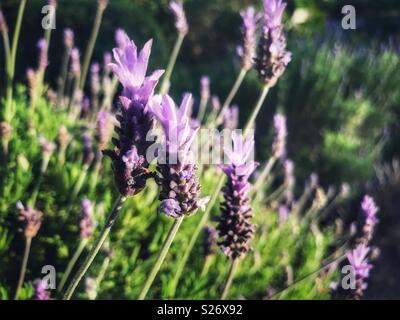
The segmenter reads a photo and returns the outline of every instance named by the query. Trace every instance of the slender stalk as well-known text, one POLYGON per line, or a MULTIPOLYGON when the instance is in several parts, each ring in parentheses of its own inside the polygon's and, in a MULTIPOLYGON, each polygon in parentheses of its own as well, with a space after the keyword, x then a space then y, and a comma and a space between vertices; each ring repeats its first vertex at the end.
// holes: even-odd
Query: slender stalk
POLYGON ((276 161, 276 159, 273 155, 272 157, 270 157, 268 161, 264 167, 262 171, 258 177, 257 180, 254 185, 250 194, 252 195, 253 193, 258 191, 265 181, 269 174, 272 168, 276 161))
POLYGON ((220 300, 225 300, 228 294, 233 281, 234 276, 239 264, 239 262, 240 260, 236 258, 236 259, 233 260, 229 271, 227 279, 225 283, 224 287, 220 300))
POLYGON ((88 240, 86 239, 82 239, 84 240, 81 240, 79 245, 69 262, 61 280, 58 288, 58 292, 61 292, 70 274, 78 259, 82 253, 88 242, 88 240))
POLYGON ((110 257, 106 257, 104 260, 98 275, 96 279, 97 288, 100 284, 104 278, 106 272, 110 263, 110 257))
POLYGON ((346 258, 346 254, 341 256, 325 264, 318 269, 314 271, 307 274, 294 282, 290 285, 275 293, 267 299, 269 300, 291 289, 298 284, 305 280, 318 274, 333 264, 340 262, 345 258, 346 258))
POLYGON ((169 249, 184 218, 184 216, 182 216, 177 219, 175 219, 170 229, 155 263, 142 289, 139 296, 138 300, 144 300, 157 274, 166 256, 169 249))
POLYGON ((178 37, 177 38, 172 52, 169 60, 167 68, 164 75, 163 80, 161 85, 160 94, 167 94, 169 90, 170 82, 170 78, 172 74, 177 58, 185 36, 185 34, 179 33, 178 37))
MULTIPOLYGON (((215 203, 218 198, 220 190, 221 190, 225 180, 225 176, 219 173, 219 179, 215 188, 212 193, 212 196, 203 215, 192 236, 182 258, 180 259, 179 264, 176 270, 174 280, 173 278, 171 286, 172 290, 172 296, 174 295, 180 278, 182 274, 191 252, 204 226, 207 222, 211 211, 215 203)), ((257 116, 266 97, 269 90, 269 86, 264 86, 264 87, 257 101, 251 116, 248 121, 245 129, 244 134, 246 134, 249 128, 251 128, 257 116)))
POLYGON ((35 188, 34 189, 29 203, 32 208, 35 207, 36 202, 37 198, 40 188, 43 177, 47 169, 50 158, 50 156, 48 155, 44 155, 42 162, 39 176, 36 182, 35 188))
POLYGON ((9 64, 10 58, 10 45, 8 33, 9 32, 6 31, 2 32, 3 43, 4 47, 4 53, 6 61, 6 68, 9 64))
POLYGON ((31 237, 26 237, 25 242, 25 248, 22 262, 20 272, 19 278, 17 286, 15 293, 14 300, 18 300, 19 293, 21 289, 24 282, 27 266, 29 256, 30 252, 31 245, 32 239, 31 237))
POLYGON ((197 116, 197 120, 201 123, 204 117, 208 102, 208 99, 206 99, 202 98, 200 102, 199 111, 197 116))
POLYGON ((13 86, 13 81, 15 72, 15 68, 16 56, 18 45, 21 27, 23 17, 27 0, 21 0, 19 8, 13 36, 12 45, 10 55, 9 63, 7 67, 7 73, 8 77, 7 86, 7 91, 6 114, 7 116, 6 121, 11 120, 7 117, 12 117, 12 113, 11 108, 12 110, 13 86))
POLYGON ((246 70, 242 68, 239 73, 232 88, 231 89, 221 109, 217 118, 216 123, 217 125, 221 123, 222 121, 225 110, 231 105, 232 101, 241 85, 247 73, 247 71, 246 70))
POLYGON ((85 85, 86 80, 89 66, 92 56, 94 48, 102 21, 102 17, 105 9, 106 8, 100 5, 97 8, 96 15, 93 27, 91 34, 85 54, 82 67, 82 74, 80 80, 79 87, 82 91, 83 90, 85 85))
POLYGON ((205 260, 202 271, 200 277, 203 277, 207 274, 209 269, 211 265, 213 260, 213 256, 212 255, 208 255, 205 260))
POLYGON ((63 56, 59 81, 58 95, 57 102, 60 106, 64 99, 64 95, 67 78, 68 72, 68 66, 70 55, 70 51, 72 51, 68 48, 66 48, 66 49, 63 56))
POLYGON ((126 198, 119 195, 115 202, 112 210, 99 237, 93 246, 82 265, 74 276, 64 295, 63 300, 70 300, 72 296, 80 281, 83 277, 89 268, 103 244, 107 237, 119 214, 121 208, 126 198))

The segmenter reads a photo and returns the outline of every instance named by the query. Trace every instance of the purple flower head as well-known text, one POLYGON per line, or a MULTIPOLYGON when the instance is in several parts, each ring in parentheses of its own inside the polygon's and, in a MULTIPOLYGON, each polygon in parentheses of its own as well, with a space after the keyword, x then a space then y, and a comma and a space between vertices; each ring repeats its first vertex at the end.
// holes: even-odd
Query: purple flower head
POLYGON ((37 280, 33 286, 34 292, 33 300, 50 300, 50 294, 47 290, 47 287, 48 285, 46 280, 40 279, 41 280, 37 280))
POLYGON ((217 231, 214 227, 207 226, 203 228, 203 235, 204 233, 203 240, 203 252, 205 257, 215 254, 215 249, 217 245, 217 238, 218 236, 217 231))
POLYGON ((112 134, 113 126, 112 117, 110 113, 106 111, 100 111, 98 114, 96 124, 96 136, 97 146, 99 150, 102 150, 106 148, 108 144, 112 134))
POLYGON ((286 190, 285 195, 287 204, 288 204, 292 203, 293 199, 293 191, 295 184, 294 168, 294 164, 293 161, 289 160, 285 160, 283 164, 284 178, 284 185, 286 190))
POLYGON ((62 148, 66 147, 70 140, 70 136, 67 128, 64 125, 60 127, 58 131, 58 140, 57 138, 60 147, 62 148))
POLYGON ((206 101, 208 101, 210 97, 210 78, 207 76, 202 76, 200 80, 200 90, 201 100, 206 101))
POLYGON ((98 6, 100 10, 105 10, 108 4, 108 0, 97 0, 98 6))
POLYGON ((112 62, 112 54, 109 52, 105 52, 103 56, 103 68, 106 75, 108 75, 111 71, 110 65, 112 62))
POLYGON ((39 231, 43 218, 43 213, 39 211, 35 210, 28 206, 24 207, 22 203, 19 200, 16 205, 17 208, 19 212, 19 218, 22 222, 23 220, 24 228, 24 234, 26 238, 32 238, 36 236, 38 231, 39 231))
POLYGON ((65 29, 64 30, 64 46, 69 49, 73 49, 72 48, 74 45, 74 33, 71 28, 67 28, 65 29))
POLYGON ((278 159, 280 158, 284 158, 286 155, 286 141, 287 131, 286 122, 286 118, 283 114, 277 113, 274 117, 274 139, 272 147, 272 153, 274 157, 278 159))
POLYGON ((257 38, 256 40, 257 24, 258 16, 254 7, 250 7, 243 11, 241 13, 243 21, 242 31, 243 35, 243 45, 240 47, 238 47, 238 54, 241 59, 241 65, 244 70, 249 70, 252 68, 256 54, 257 38))
MULTIPOLYGON (((114 48, 113 51, 115 62, 110 64, 112 70, 122 84, 124 89, 122 95, 126 99, 137 102, 141 104, 146 105, 149 99, 153 94, 154 89, 164 71, 165 70, 157 70, 147 77, 146 74, 152 43, 152 39, 148 41, 138 55, 135 43, 129 39, 126 34, 123 36, 125 44, 122 48, 114 48)), ((125 105, 129 106, 129 103, 122 103, 125 105)))
POLYGON ((39 137, 39 143, 43 154, 46 156, 50 157, 53 153, 56 148, 56 145, 52 142, 47 141, 41 134, 39 137))
POLYGON ((233 105, 225 110, 223 114, 223 126, 228 129, 233 130, 237 128, 239 123, 239 109, 237 105, 233 105))
MULTIPOLYGON (((120 50, 124 50, 127 43, 128 43, 127 39, 129 39, 129 38, 126 32, 122 29, 117 29, 115 32, 115 41, 117 46, 120 50)), ((111 64, 111 61, 110 62, 111 64)))
POLYGON ((45 70, 48 64, 47 45, 47 43, 45 39, 43 38, 38 41, 37 46, 39 50, 39 61, 38 66, 39 70, 45 70))
POLYGON ((89 166, 92 162, 95 156, 93 150, 93 146, 92 139, 91 135, 87 132, 83 135, 83 164, 87 166, 89 166))
POLYGON ((346 254, 348 260, 352 267, 353 267, 356 277, 359 278, 365 279, 369 277, 369 272, 372 268, 372 265, 369 264, 367 260, 367 256, 370 250, 369 246, 368 248, 364 243, 360 243, 362 244, 357 245, 357 247, 346 254))
POLYGON ((373 226, 378 222, 376 215, 379 209, 376 205, 374 199, 368 195, 366 195, 363 199, 361 206, 364 214, 365 220, 365 224, 373 226))
POLYGON ((183 34, 187 34, 189 29, 184 9, 183 7, 183 3, 180 1, 172 1, 169 3, 169 7, 175 17, 175 26, 179 33, 183 34))
POLYGON ((8 32, 8 28, 2 11, 0 9, 0 32, 4 33, 8 32))
POLYGON ((118 134, 118 138, 113 138, 112 141, 115 146, 114 150, 104 150, 103 153, 112 159, 112 166, 117 187, 120 193, 124 196, 132 196, 143 190, 148 179, 155 175, 148 170, 149 164, 145 158, 147 150, 154 142, 147 139, 147 135, 154 127, 155 123, 153 114, 149 109, 148 103, 152 100, 153 91, 163 71, 159 70, 155 72, 150 76, 146 77, 147 66, 151 49, 151 40, 146 43, 144 47, 138 55, 136 45, 125 34, 125 43, 124 48, 113 48, 115 63, 109 64, 112 70, 122 84, 124 89, 120 98, 120 104, 119 113, 117 117, 119 124, 114 130, 118 134), (133 166, 131 161, 125 161, 132 158, 130 153, 133 149, 139 158, 133 166))
POLYGON ((93 209, 93 205, 91 201, 87 199, 84 199, 81 204, 81 214, 79 226, 80 226, 80 235, 81 239, 86 239, 90 238, 93 233, 94 229, 94 225, 93 209))
POLYGON ((167 95, 163 96, 160 102, 153 101, 152 109, 161 124, 163 130, 164 136, 163 144, 166 149, 166 153, 167 159, 163 159, 173 165, 178 164, 182 167, 193 162, 190 151, 190 148, 196 136, 198 128, 192 128, 189 113, 192 98, 191 94, 185 94, 179 109, 176 106, 171 97, 167 95))
POLYGON ((283 225, 286 221, 288 218, 289 214, 289 210, 287 206, 282 204, 279 207, 278 211, 279 219, 279 225, 283 225))
POLYGON ((174 209, 174 215, 164 211, 168 216, 177 218, 183 215, 190 215, 195 213, 199 207, 203 207, 208 198, 199 199, 200 189, 201 187, 195 172, 197 168, 193 162, 193 158, 190 151, 190 148, 195 138, 198 128, 193 128, 189 112, 191 104, 191 94, 185 94, 179 110, 176 106, 173 100, 167 95, 156 101, 152 104, 152 109, 161 124, 164 134, 163 138, 164 154, 158 158, 157 169, 161 176, 160 181, 162 188, 159 198, 164 207, 168 204, 175 204, 170 208, 177 208, 176 205, 181 209, 174 209))
POLYGON ((100 65, 97 63, 93 63, 91 67, 91 90, 93 95, 98 95, 98 94, 100 91, 100 79, 99 75, 100 69, 100 65))
POLYGON ((250 206, 250 199, 247 194, 251 187, 248 179, 256 167, 256 163, 249 158, 253 154, 254 142, 253 137, 243 141, 242 137, 232 131, 233 149, 224 148, 224 152, 228 156, 229 164, 221 167, 224 172, 228 177, 228 181, 223 189, 224 201, 221 206, 221 214, 217 228, 220 238, 219 244, 226 255, 233 260, 247 253, 250 249, 249 241, 253 237, 255 226, 251 223, 252 215, 252 210, 250 206))
POLYGON ((89 299, 91 300, 95 300, 97 296, 97 284, 96 279, 95 279, 91 277, 86 277, 85 280, 85 291, 88 296, 89 299))
POLYGON ((81 72, 80 58, 80 54, 78 49, 77 48, 73 48, 71 51, 70 55, 71 59, 71 73, 72 73, 74 77, 79 77, 81 72))
POLYGON ((90 100, 87 96, 84 96, 82 100, 81 98, 81 105, 82 115, 85 116, 89 113, 91 105, 90 100))
POLYGON ((159 213, 165 213, 168 217, 177 218, 181 215, 181 212, 182 210, 179 204, 176 200, 171 198, 168 198, 161 201, 160 206, 158 210, 159 213))
POLYGON ((264 0, 263 34, 260 40, 259 49, 259 56, 257 59, 257 67, 261 80, 267 85, 271 87, 275 85, 280 76, 282 75, 291 59, 291 53, 286 51, 286 38, 283 32, 282 17, 286 5, 280 0, 264 0))

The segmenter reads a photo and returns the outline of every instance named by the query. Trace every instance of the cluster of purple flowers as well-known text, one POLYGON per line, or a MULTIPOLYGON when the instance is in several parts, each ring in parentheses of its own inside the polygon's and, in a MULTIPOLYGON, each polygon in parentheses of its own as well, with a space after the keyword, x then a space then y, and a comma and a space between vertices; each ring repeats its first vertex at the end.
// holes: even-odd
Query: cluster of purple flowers
POLYGON ((80 229, 80 233, 81 239, 86 239, 90 238, 93 233, 94 229, 94 228, 93 205, 91 201, 87 199, 82 200, 81 208, 80 229))
POLYGON ((28 206, 26 208, 21 202, 17 202, 17 208, 19 211, 19 219, 23 222, 24 226, 23 232, 24 231, 25 238, 32 238, 36 236, 41 226, 41 225, 43 218, 43 213, 28 206))

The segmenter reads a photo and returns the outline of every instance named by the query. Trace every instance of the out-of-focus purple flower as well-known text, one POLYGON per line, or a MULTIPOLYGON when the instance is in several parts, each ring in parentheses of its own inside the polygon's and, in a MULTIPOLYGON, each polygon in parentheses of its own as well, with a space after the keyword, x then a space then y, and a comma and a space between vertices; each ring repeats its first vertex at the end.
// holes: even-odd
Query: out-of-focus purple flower
POLYGON ((41 147, 42 153, 46 156, 50 157, 53 153, 56 148, 56 145, 52 142, 47 141, 41 134, 39 137, 39 143, 41 147))
POLYGON ((47 290, 47 281, 42 279, 38 279, 33 286, 34 292, 33 300, 50 300, 50 294, 47 290))
POLYGON ((284 174, 284 184, 286 191, 286 198, 287 204, 288 204, 292 203, 293 199, 293 190, 295 183, 294 168, 294 164, 292 160, 286 159, 283 164, 284 174))
POLYGON ((211 105, 214 112, 218 112, 221 108, 221 103, 219 97, 215 95, 214 94, 211 98, 211 105))
POLYGON ((274 117, 274 138, 272 146, 272 152, 273 156, 277 159, 281 159, 285 157, 286 155, 286 139, 287 135, 286 118, 285 116, 279 113, 277 113, 274 117))
POLYGON ((112 141, 116 148, 113 150, 104 150, 103 153, 112 159, 112 166, 117 187, 120 193, 124 196, 131 196, 136 194, 144 188, 148 179, 155 175, 148 170, 149 164, 145 158, 148 147, 154 143, 146 139, 147 135, 154 127, 155 123, 153 114, 149 109, 148 103, 153 94, 154 89, 163 71, 158 70, 148 77, 146 77, 147 67, 151 48, 152 40, 148 41, 138 56, 136 44, 125 35, 125 44, 123 49, 119 48, 113 49, 115 63, 109 64, 112 70, 122 84, 124 89, 120 98, 121 105, 120 112, 117 117, 120 127, 114 127, 119 139, 113 137, 112 141), (124 160, 133 149, 138 156, 136 163, 128 163, 124 160))
POLYGON ((83 164, 87 166, 89 166, 92 162, 95 156, 93 150, 93 146, 92 139, 91 135, 87 132, 83 135, 83 164))
POLYGON ((45 70, 48 64, 47 44, 46 40, 43 38, 38 41, 37 46, 39 50, 39 60, 38 67, 41 71, 45 70))
POLYGON ((237 48, 239 57, 241 58, 241 65, 243 69, 247 71, 251 69, 253 65, 256 55, 257 39, 256 41, 257 24, 258 16, 254 7, 250 7, 245 10, 241 12, 241 14, 243 21, 242 31, 243 37, 243 45, 237 48))
POLYGON ((215 249, 217 245, 217 231, 214 227, 207 226, 203 228, 203 252, 205 257, 215 254, 215 249))
POLYGON ((275 85, 279 77, 282 75, 291 59, 291 53, 286 50, 286 38, 283 32, 282 17, 286 4, 281 2, 283 0, 264 0, 263 32, 259 46, 259 56, 257 59, 257 67, 260 77, 265 84, 271 87, 275 85))
POLYGON ((16 205, 16 206, 19 211, 19 218, 22 222, 23 220, 24 228, 24 234, 26 238, 32 238, 36 236, 38 231, 39 231, 43 218, 43 213, 39 211, 35 210, 29 206, 25 207, 23 205, 19 200, 16 205))
POLYGON ((95 300, 97 296, 97 284, 96 279, 95 279, 91 277, 86 277, 85 280, 85 291, 88 296, 89 299, 91 300, 95 300))
POLYGON ((191 124, 191 119, 188 112, 191 104, 191 94, 185 94, 179 110, 177 108, 172 98, 166 95, 159 101, 154 101, 151 108, 161 124, 164 133, 162 142, 164 147, 163 154, 159 156, 157 169, 161 176, 160 181, 162 189, 159 198, 161 201, 160 211, 171 217, 177 218, 183 215, 190 215, 195 213, 199 207, 202 207, 207 198, 199 199, 199 196, 201 187, 195 172, 198 169, 194 163, 190 148, 195 138, 198 128, 193 128, 191 124))
POLYGON ((185 13, 183 6, 183 3, 180 1, 172 1, 169 3, 169 7, 175 17, 175 26, 179 33, 183 34, 187 34, 189 29, 185 13))
POLYGON ((68 131, 66 127, 65 126, 61 126, 58 131, 58 140, 57 138, 60 148, 62 149, 66 147, 70 140, 70 136, 68 131))
POLYGON ((105 10, 108 4, 108 0, 97 0, 98 6, 100 10, 105 10))
MULTIPOLYGON (((91 105, 90 100, 87 96, 84 96, 82 100, 81 99, 81 104, 82 116, 85 116, 89 113, 91 105)), ((79 100, 78 98, 77 100, 79 100)))
POLYGON ((220 238, 219 244, 226 255, 233 260, 242 256, 250 250, 249 240, 253 237, 255 226, 251 223, 252 215, 252 210, 250 206, 250 198, 247 196, 251 186, 248 180, 250 176, 258 165, 250 158, 253 153, 254 143, 253 137, 248 137, 244 142, 242 136, 232 131, 233 149, 224 148, 225 155, 229 158, 229 163, 220 167, 228 177, 228 181, 223 189, 224 201, 221 206, 221 214, 217 228, 220 238))
POLYGON ((124 37, 125 44, 122 49, 120 48, 114 48, 113 52, 115 63, 111 63, 110 66, 115 75, 116 75, 123 86, 123 91, 122 95, 126 101, 122 103, 124 107, 129 107, 131 101, 142 105, 146 105, 150 96, 152 96, 155 87, 164 70, 157 70, 147 78, 146 73, 152 44, 152 40, 148 41, 138 55, 135 43, 129 39, 125 33, 124 37))
POLYGON ((100 76, 99 78, 100 67, 98 63, 93 63, 91 67, 91 90, 93 95, 98 95, 100 91, 100 76))
POLYGON ((200 87, 201 100, 206 102, 207 101, 209 100, 210 96, 210 78, 207 76, 202 76, 200 80, 200 87))
POLYGON ((281 205, 280 205, 278 210, 279 220, 279 224, 280 226, 284 224, 288 218, 289 214, 289 210, 287 206, 283 204, 281 205))
POLYGON ((226 111, 223 112, 223 126, 228 129, 233 130, 237 128, 239 123, 239 109, 237 105, 234 105, 224 110, 226 111))
POLYGON ((8 28, 2 11, 0 9, 0 32, 5 33, 9 32, 8 31, 8 28))
POLYGON ((115 41, 117 46, 120 50, 124 50, 127 43, 127 40, 125 39, 129 38, 127 34, 124 30, 119 28, 115 32, 115 41))
POLYGON ((364 225, 363 226, 363 236, 361 240, 362 242, 367 243, 371 240, 374 232, 375 226, 378 222, 377 216, 376 216, 379 209, 375 203, 374 199, 370 196, 369 195, 365 195, 364 197, 361 205, 365 221, 364 225))
POLYGON ((111 71, 110 65, 112 62, 112 56, 110 52, 105 52, 103 56, 103 68, 105 75, 108 75, 111 71))
POLYGON ((311 190, 315 190, 318 186, 319 182, 319 178, 317 174, 316 173, 312 173, 309 178, 309 179, 306 184, 306 187, 311 190))
POLYGON ((72 49, 74 45, 74 33, 71 28, 68 28, 64 29, 64 46, 69 49, 72 49))
POLYGON ((102 150, 106 148, 109 142, 112 135, 113 126, 112 117, 110 113, 106 111, 100 111, 98 114, 96 124, 96 136, 97 146, 99 150, 102 150))
POLYGON ((81 204, 81 208, 80 227, 80 235, 81 239, 89 239, 93 233, 94 229, 94 225, 93 209, 93 205, 91 201, 87 199, 84 199, 81 204))
POLYGON ((78 78, 79 77, 81 72, 80 55, 79 51, 77 48, 73 48, 71 51, 70 55, 71 59, 71 73, 72 73, 74 77, 78 78))

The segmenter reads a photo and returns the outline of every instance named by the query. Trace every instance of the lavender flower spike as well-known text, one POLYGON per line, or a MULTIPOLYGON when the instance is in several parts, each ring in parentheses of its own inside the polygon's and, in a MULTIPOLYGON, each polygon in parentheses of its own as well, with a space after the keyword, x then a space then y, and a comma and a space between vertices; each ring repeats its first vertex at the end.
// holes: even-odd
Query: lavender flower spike
POLYGON ((247 196, 251 186, 248 180, 257 165, 254 161, 249 159, 254 147, 254 142, 253 138, 247 138, 244 142, 242 137, 234 131, 232 134, 233 146, 233 150, 224 149, 225 154, 228 156, 230 163, 221 167, 223 171, 227 176, 228 180, 225 186, 222 190, 224 195, 224 201, 221 206, 221 214, 217 228, 220 238, 219 244, 226 255, 233 260, 242 256, 250 250, 249 240, 253 237, 255 226, 251 223, 252 215, 252 210, 250 206, 250 198, 247 196))
POLYGON ((72 48, 74 45, 74 33, 71 28, 68 28, 64 29, 64 36, 63 40, 64 42, 64 46, 69 49, 73 49, 72 48))
POLYGON ((93 233, 94 229, 94 228, 93 205, 91 201, 87 199, 82 200, 81 209, 80 230, 80 235, 81 239, 86 239, 90 238, 93 233))
POLYGON ((37 280, 33 286, 34 292, 33 300, 50 300, 50 294, 47 290, 47 281, 45 280, 39 279, 41 280, 37 280))
POLYGON ((257 23, 258 17, 256 11, 254 7, 250 7, 240 13, 242 17, 243 21, 242 34, 243 32, 243 46, 237 48, 239 57, 241 58, 241 65, 243 69, 247 71, 251 69, 253 65, 256 54, 257 38, 256 40, 257 23))
POLYGON ((283 114, 277 113, 274 117, 274 139, 272 147, 272 152, 273 156, 277 159, 286 157, 286 139, 287 133, 286 122, 286 118, 283 114))
POLYGON ((172 1, 168 4, 170 9, 173 13, 175 17, 175 26, 179 33, 183 34, 184 35, 188 33, 189 29, 185 13, 182 2, 180 1, 172 1))
POLYGON ((267 85, 271 87, 275 85, 279 77, 282 75, 291 59, 291 53, 286 50, 286 38, 283 32, 282 17, 286 4, 281 2, 283 0, 264 0, 263 33, 259 45, 259 56, 257 59, 257 67, 261 80, 267 85))
POLYGON ((3 14, 1 10, 0 11, 0 32, 4 33, 8 32, 8 28, 3 14))
POLYGON ((190 118, 188 112, 191 105, 191 95, 186 93, 178 111, 173 100, 167 95, 163 97, 161 101, 155 102, 152 105, 153 111, 160 122, 164 133, 163 145, 164 149, 164 154, 159 156, 157 169, 161 175, 161 190, 159 198, 161 201, 159 211, 164 213, 168 216, 175 218, 179 218, 183 215, 189 215, 194 214, 199 207, 203 207, 208 198, 199 199, 200 189, 201 187, 195 174, 197 168, 193 161, 190 149, 199 128, 192 128, 190 118))
POLYGON ((367 243, 371 240, 374 230, 375 226, 378 222, 376 215, 379 209, 376 205, 374 199, 368 195, 366 195, 363 199, 361 206, 364 215, 365 221, 363 228, 363 242, 367 243))
POLYGON ((80 54, 78 49, 77 48, 73 48, 71 51, 70 55, 71 59, 71 72, 74 77, 77 78, 79 77, 81 73, 80 54))
POLYGON ((355 277, 355 289, 351 290, 347 295, 347 299, 358 300, 362 297, 364 291, 367 287, 366 279, 369 277, 370 270, 372 269, 372 265, 368 263, 367 258, 370 248, 363 243, 361 243, 353 250, 347 253, 347 258, 351 266, 352 266, 355 277))
POLYGON ((26 238, 32 238, 36 236, 38 231, 39 231, 42 221, 43 217, 43 213, 39 211, 35 210, 29 206, 25 207, 23 205, 21 202, 17 202, 16 206, 19 211, 19 218, 24 224, 24 234, 26 238))
POLYGON ((146 139, 148 132, 154 128, 155 123, 153 114, 149 109, 148 105, 149 101, 152 97, 154 89, 163 71, 159 70, 155 71, 151 76, 146 77, 147 66, 151 48, 151 41, 147 42, 144 47, 138 55, 136 45, 125 34, 125 45, 123 49, 117 47, 113 50, 115 62, 109 65, 123 86, 122 96, 120 98, 121 103, 120 112, 117 117, 120 127, 114 127, 119 139, 113 137, 112 141, 116 148, 113 150, 106 150, 102 152, 112 159, 112 166, 117 187, 122 196, 131 196, 139 192, 145 187, 147 179, 154 175, 148 169, 149 164, 145 158, 147 149, 153 142, 146 139))
POLYGON ((43 38, 39 40, 37 46, 39 50, 39 58, 38 69, 41 71, 45 70, 48 64, 47 45, 47 43, 45 39, 43 38))

